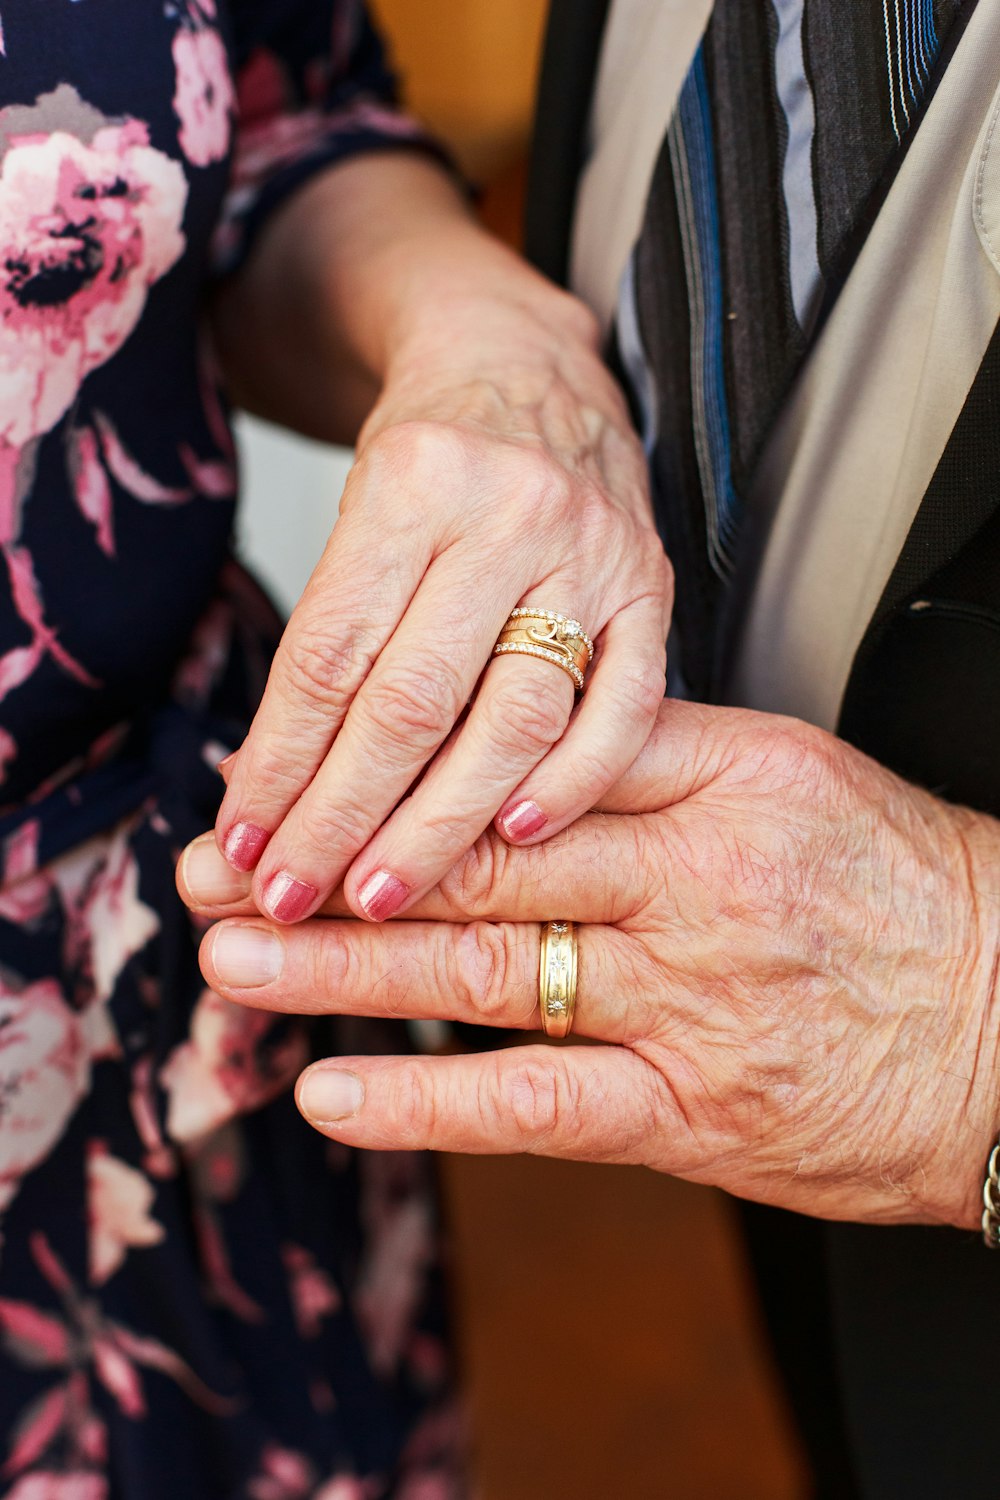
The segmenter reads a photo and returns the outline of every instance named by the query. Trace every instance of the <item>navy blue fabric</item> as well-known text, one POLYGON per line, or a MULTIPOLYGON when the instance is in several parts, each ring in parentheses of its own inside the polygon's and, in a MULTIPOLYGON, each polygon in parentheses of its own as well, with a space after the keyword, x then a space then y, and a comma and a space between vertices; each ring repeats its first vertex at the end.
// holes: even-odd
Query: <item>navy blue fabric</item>
POLYGON ((385 1495, 443 1500, 460 1494, 432 1172, 420 1155, 350 1153, 307 1128, 292 1103, 294 1078, 314 1056, 407 1050, 398 1026, 274 1017, 226 1003, 206 989, 197 962, 204 927, 178 901, 173 872, 181 848, 214 821, 223 787, 215 763, 245 737, 282 627, 266 599, 229 556, 238 478, 224 399, 202 325, 205 301, 219 277, 236 272, 271 214, 308 175, 355 153, 427 144, 394 106, 391 74, 363 6, 344 0, 14 0, 0 0, 0 1154, 0 1487, 17 1500, 380 1500, 385 1495))

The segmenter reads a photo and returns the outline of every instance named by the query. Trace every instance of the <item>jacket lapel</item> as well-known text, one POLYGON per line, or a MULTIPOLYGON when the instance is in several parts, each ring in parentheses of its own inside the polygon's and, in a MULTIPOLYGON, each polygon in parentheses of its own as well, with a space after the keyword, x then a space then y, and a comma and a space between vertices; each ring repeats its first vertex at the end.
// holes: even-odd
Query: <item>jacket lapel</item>
POLYGON ((1000 690, 1000 328, 994 337, 878 606, 854 660, 839 719, 838 734, 898 772, 949 799, 1000 816, 1000 690))
MULTIPOLYGON (((1000 505, 1000 326, 997 326, 973 384, 875 612, 858 656, 865 651, 865 643, 895 609, 924 592, 930 579, 960 555, 1000 505)), ((996 590, 1000 601, 1000 579, 996 590)))

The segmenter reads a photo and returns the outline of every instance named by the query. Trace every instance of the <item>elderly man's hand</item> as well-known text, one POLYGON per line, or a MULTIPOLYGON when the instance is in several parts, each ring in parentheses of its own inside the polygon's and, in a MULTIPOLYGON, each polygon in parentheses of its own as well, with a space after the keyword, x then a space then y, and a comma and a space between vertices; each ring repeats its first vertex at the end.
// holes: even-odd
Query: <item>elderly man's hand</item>
MULTIPOLYGON (((1000 950, 1000 826, 989 818, 939 802, 822 731, 771 716, 668 702, 645 752, 604 806, 543 846, 514 850, 489 833, 405 920, 378 927, 351 920, 317 920, 280 932, 256 917, 224 919, 206 935, 201 959, 207 982, 234 1001, 275 1010, 453 1018, 510 1028, 537 1029, 538 921, 559 918, 581 923, 576 1036, 602 1045, 530 1045, 484 1055, 425 1058, 352 1057, 315 1063, 298 1083, 298 1105, 318 1130, 354 1146, 536 1153, 643 1165, 815 1215, 866 1221, 975 1223, 984 1163, 1000 1117, 998 954, 1000 950)), ((246 880, 227 869, 209 838, 190 846, 181 867, 180 888, 190 904, 213 915, 249 910, 246 880)))

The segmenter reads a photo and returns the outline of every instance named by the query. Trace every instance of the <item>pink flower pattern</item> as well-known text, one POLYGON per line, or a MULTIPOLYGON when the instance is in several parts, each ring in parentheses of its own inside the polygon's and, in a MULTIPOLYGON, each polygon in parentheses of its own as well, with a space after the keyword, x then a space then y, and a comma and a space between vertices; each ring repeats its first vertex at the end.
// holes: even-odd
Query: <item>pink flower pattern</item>
POLYGON ((0 1062, 4 1105, 0 1120, 0 1213, 7 1208, 15 1196, 23 1176, 45 1160, 62 1135, 90 1083, 90 1057, 80 1016, 69 1004, 58 983, 53 978, 18 988, 9 980, 0 980, 0 1062))
POLYGON ((164 1226, 151 1217, 150 1209, 155 1197, 154 1186, 143 1174, 112 1155, 103 1141, 93 1141, 89 1144, 87 1164, 89 1233, 90 1241, 89 1279, 92 1285, 102 1285, 121 1267, 130 1248, 160 1244, 165 1236, 164 1226))
POLYGON ((291 1298, 297 1325, 302 1338, 313 1339, 320 1335, 324 1319, 339 1310, 343 1301, 329 1274, 317 1264, 314 1256, 305 1247, 287 1243, 282 1249, 282 1256, 289 1279, 291 1298))
POLYGON ((37 1471, 23 1477, 8 1494, 8 1500, 106 1500, 108 1489, 106 1480, 100 1475, 83 1471, 75 1473, 37 1471))
MULTIPOLYGON (((0 166, 0 314, 5 334, 0 350, 0 440, 10 449, 21 450, 64 416, 86 376, 119 350, 138 323, 150 287, 180 259, 185 243, 180 227, 188 191, 180 165, 149 145, 148 128, 136 119, 120 124, 98 122, 87 140, 56 126, 62 113, 82 113, 82 101, 68 85, 29 108, 13 107, 0 113, 0 127, 7 142, 0 166)), ((6 540, 14 536, 13 495, 4 496, 6 540)))
POLYGON ((275 1016, 241 1007, 206 989, 197 1002, 191 1020, 189 1038, 173 1050, 160 1072, 160 1082, 168 1098, 167 1129, 173 1140, 186 1144, 198 1142, 237 1115, 253 1110, 290 1088, 307 1060, 308 1052, 303 1030, 296 1029, 274 1044, 275 1016))
MULTIPOLYGON (((48 623, 30 554, 18 544, 39 441, 66 415, 86 377, 120 350, 139 322, 150 287, 178 261, 186 244, 180 227, 188 191, 180 165, 149 145, 148 129, 137 119, 112 124, 86 105, 71 86, 63 84, 31 106, 11 106, 0 112, 0 442, 0 542, 17 613, 31 633, 31 643, 0 655, 0 698, 20 686, 49 655, 77 680, 96 688, 97 680, 63 648, 48 623)), ((91 434, 75 442, 70 432, 70 465, 81 510, 95 524, 99 546, 112 549, 109 506, 91 434)))
POLYGON ((225 48, 217 31, 202 25, 182 26, 175 35, 172 50, 176 73, 176 84, 173 105, 180 122, 178 141, 188 161, 196 167, 203 167, 223 159, 228 151, 236 97, 225 48))
MULTIPOLYGON (((23 1402, 12 1421, 6 1460, 0 1450, 0 1477, 30 1493, 67 1479, 97 1494, 107 1483, 110 1433, 93 1406, 96 1387, 110 1398, 121 1422, 149 1423, 153 1412, 151 1380, 166 1379, 216 1422, 241 1422, 247 1395, 206 1376, 195 1355, 174 1343, 179 1321, 166 1294, 163 1327, 139 1328, 102 1304, 103 1295, 139 1272, 138 1287, 147 1283, 150 1256, 178 1275, 177 1247, 172 1245, 178 1189, 191 1205, 189 1223, 197 1260, 182 1276, 196 1275, 204 1302, 268 1344, 275 1311, 248 1283, 246 1213, 253 1215, 261 1177, 242 1125, 269 1108, 289 1112, 288 1085, 311 1053, 304 1028, 226 1004, 203 988, 170 1021, 184 1031, 156 1063, 155 1035, 166 997, 155 975, 163 920, 143 898, 143 850, 155 828, 168 869, 173 828, 153 804, 109 834, 95 838, 37 870, 37 830, 26 830, 10 860, 21 884, 42 884, 47 925, 58 915, 60 970, 51 977, 0 992, 0 1216, 10 1243, 27 1241, 49 1299, 8 1291, 0 1257, 0 1371, 48 1372, 56 1382, 23 1402), (77 1141, 87 1224, 87 1253, 73 1274, 45 1230, 30 1227, 34 1209, 13 1220, 24 1184, 58 1168, 56 1152, 77 1141), (99 1078, 106 1102, 118 1093, 130 1129, 111 1140, 88 1129, 87 1107, 99 1078), (126 1069, 125 1042, 140 1049, 126 1069)), ((299 1378, 309 1407, 333 1421, 338 1409, 335 1389, 314 1355, 345 1316, 371 1343, 371 1368, 392 1381, 409 1369, 416 1389, 446 1395, 450 1375, 444 1346, 419 1319, 435 1248, 420 1158, 380 1156, 365 1164, 364 1256, 345 1286, 335 1278, 321 1242, 284 1235, 275 1249, 284 1273, 290 1319, 303 1352, 299 1378)), ((291 1445, 266 1440, 244 1493, 260 1500, 383 1500, 384 1479, 331 1466, 291 1445)), ((420 1482, 430 1500, 457 1500, 454 1441, 434 1442, 438 1427, 401 1467, 398 1484, 420 1482)), ((301 1127, 313 1164, 303 1163, 310 1198, 321 1186, 325 1145, 301 1127)), ((349 1153, 324 1170, 335 1179, 350 1169, 349 1153)), ((198 930, 184 917, 192 953, 198 930)), ((211 629, 201 643, 214 651, 211 629)))
MULTIPOLYGON (((209 1489, 248 1500, 361 1500, 461 1494, 451 1429, 420 1418, 449 1410, 449 1362, 435 1280, 437 1239, 425 1162, 386 1159, 374 1175, 301 1124, 289 1094, 301 1066, 339 1043, 314 1025, 242 1009, 205 990, 196 965, 202 931, 175 896, 172 867, 180 848, 214 819, 221 787, 214 764, 246 734, 281 627, 255 584, 229 560, 237 467, 221 377, 199 315, 213 278, 237 268, 266 217, 308 173, 348 154, 419 136, 392 105, 391 83, 358 0, 173 0, 149 13, 122 0, 51 0, 41 20, 36 0, 2 0, 3 106, 0 110, 0 585, 6 592, 0 650, 0 1489, 15 1500, 145 1500, 209 1489), (369 1436, 387 1434, 375 1473, 369 1436), (355 1431, 359 1390, 371 1412, 355 1431)), ((399 1038, 362 1025, 343 1045, 395 1048, 399 1038)))

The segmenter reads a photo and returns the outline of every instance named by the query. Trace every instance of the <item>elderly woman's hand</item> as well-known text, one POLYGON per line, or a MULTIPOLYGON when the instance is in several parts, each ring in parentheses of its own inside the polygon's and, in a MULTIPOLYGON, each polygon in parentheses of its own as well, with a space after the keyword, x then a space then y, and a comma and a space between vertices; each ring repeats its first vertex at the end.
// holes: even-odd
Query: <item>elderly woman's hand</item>
MULTIPOLYGON (((824 732, 774 716, 670 703, 638 762, 605 806, 540 848, 512 849, 490 833, 404 921, 379 929, 352 921, 320 920, 283 933, 258 922, 223 920, 205 938, 201 963, 209 984, 235 1001, 280 1010, 455 1018, 514 1028, 537 1028, 539 919, 579 921, 579 986, 575 1033, 604 1045, 517 1047, 487 1055, 434 1058, 349 1058, 317 1063, 300 1079, 298 1105, 318 1129, 353 1146, 538 1153, 645 1165, 815 1215, 875 1222, 930 1221, 974 1225, 984 1163, 1000 1117, 998 954, 1000 950, 1000 827, 991 819, 936 801, 824 732)), ((180 890, 215 913, 237 910, 246 890, 207 844, 190 846, 180 890)))
POLYGON ((258 715, 231 769, 216 828, 220 848, 235 867, 253 871, 257 906, 279 921, 294 922, 312 913, 342 880, 352 909, 378 921, 403 909, 436 883, 495 817, 514 841, 547 838, 591 807, 639 753, 663 696, 665 647, 672 595, 671 574, 652 521, 643 453, 618 390, 599 357, 593 322, 586 310, 496 246, 488 290, 463 286, 461 257, 437 301, 425 294, 393 346, 383 393, 365 427, 331 540, 285 632, 258 715), (559 665, 523 654, 489 659, 511 610, 526 603, 579 620, 598 645, 586 693, 574 715, 574 681, 559 665))

